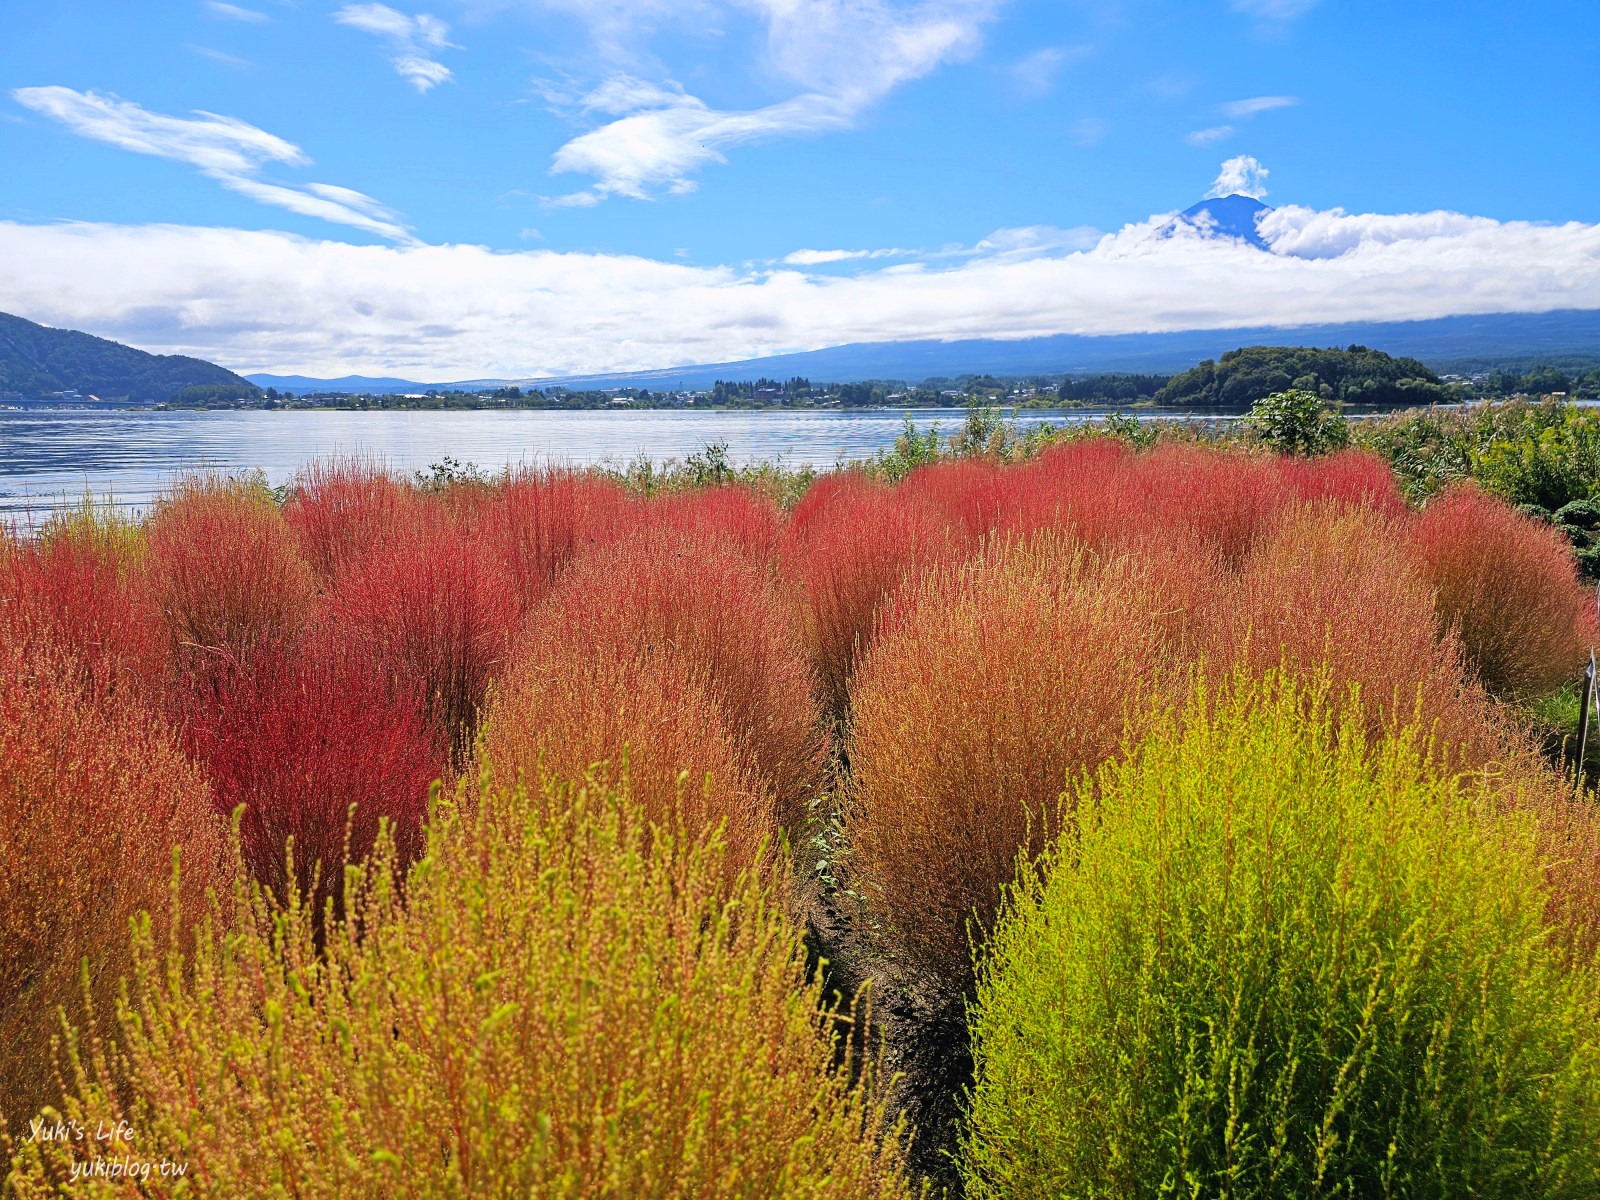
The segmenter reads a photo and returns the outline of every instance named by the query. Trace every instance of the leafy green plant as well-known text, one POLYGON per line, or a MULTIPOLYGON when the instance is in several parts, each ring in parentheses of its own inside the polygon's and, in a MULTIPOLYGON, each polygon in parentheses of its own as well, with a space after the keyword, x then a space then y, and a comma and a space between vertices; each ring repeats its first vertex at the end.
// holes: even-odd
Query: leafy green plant
POLYGON ((1312 456, 1339 449, 1348 444, 1350 436, 1348 421, 1316 393, 1298 388, 1273 393, 1255 402, 1244 421, 1261 443, 1280 452, 1312 456))
POLYGON ((685 465, 690 481, 696 486, 702 486, 722 484, 732 479, 734 472, 729 456, 730 444, 724 440, 705 445, 701 450, 688 456, 685 465))
POLYGON ((1434 778, 1416 730, 1370 744, 1356 715, 1282 681, 1239 678, 1223 693, 1200 692, 1181 714, 1166 716, 1132 759, 1107 766, 1078 789, 1077 819, 1047 862, 1025 877, 995 935, 972 1015, 977 1073, 965 1146, 969 1197, 1049 1196, 1589 1197, 1600 1187, 1600 992, 1592 968, 1566 966, 1548 941, 1540 858, 1526 814, 1499 815, 1483 784, 1434 778))
POLYGON ((426 493, 440 493, 456 487, 469 486, 487 487, 492 481, 490 475, 472 462, 463 463, 448 454, 439 461, 430 463, 428 467, 415 473, 417 488, 426 493))
POLYGON ((833 1031, 842 1017, 806 979, 800 933, 754 873, 727 884, 718 839, 699 844, 647 826, 625 795, 585 788, 530 796, 487 787, 474 805, 438 804, 425 855, 402 884, 384 847, 368 868, 347 868, 350 919, 330 922, 324 954, 315 949, 310 914, 297 896, 280 909, 242 886, 231 897, 235 932, 202 931, 192 958, 158 946, 147 921, 136 930, 132 981, 117 1013, 117 1043, 88 1028, 71 1040, 71 1092, 58 1115, 84 1128, 132 1129, 132 1139, 21 1143, 11 1184, 20 1200, 47 1195, 120 1196, 123 1182, 85 1174, 111 1157, 183 1162, 190 1195, 251 1198, 272 1195, 625 1198, 678 1197, 903 1197, 898 1130, 885 1126, 869 1063, 853 1062, 833 1031))
POLYGON ((919 431, 910 413, 905 413, 902 430, 891 451, 880 452, 870 465, 871 472, 891 483, 898 482, 918 467, 939 461, 941 456, 939 426, 935 421, 926 432, 919 431))

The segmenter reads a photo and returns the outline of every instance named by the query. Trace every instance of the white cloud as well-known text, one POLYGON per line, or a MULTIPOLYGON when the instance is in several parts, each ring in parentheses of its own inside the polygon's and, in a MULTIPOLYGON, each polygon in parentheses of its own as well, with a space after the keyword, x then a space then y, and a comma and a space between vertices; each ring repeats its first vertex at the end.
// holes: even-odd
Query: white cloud
POLYGON ((215 16, 246 23, 266 23, 272 19, 268 14, 216 0, 206 0, 204 7, 215 16))
POLYGON ((397 73, 421 93, 453 78, 451 70, 433 56, 435 51, 457 47, 448 40, 449 26, 438 18, 428 14, 409 15, 381 3, 346 5, 333 15, 336 22, 369 33, 387 44, 391 62, 397 73))
POLYGON ((309 216, 357 228, 397 242, 413 240, 394 213, 363 193, 331 185, 312 183, 300 188, 261 181, 259 173, 273 163, 300 168, 312 163, 301 147, 239 119, 197 110, 192 117, 175 117, 150 111, 113 95, 52 86, 16 89, 10 94, 18 103, 65 126, 70 132, 133 152, 186 163, 228 189, 258 201, 309 216))
MULTIPOLYGON (((662 193, 683 194, 695 188, 693 176, 708 165, 725 161, 724 151, 736 144, 850 128, 863 111, 898 86, 973 53, 982 28, 1004 0, 724 0, 727 8, 753 13, 765 23, 769 76, 795 84, 801 91, 789 98, 754 110, 719 110, 673 83, 651 83, 624 72, 615 72, 581 100, 582 111, 618 118, 574 138, 555 152, 553 172, 587 174, 596 180, 589 188, 557 199, 558 204, 588 206, 615 195, 643 200, 662 193)), ((649 23, 681 9, 645 0, 641 3, 556 3, 590 18, 597 40, 614 39, 633 22, 649 23)), ((690 4, 680 11, 698 13, 706 6, 690 4)))
POLYGON ((1184 135, 1184 140, 1189 144, 1195 146, 1205 146, 1226 139, 1234 133, 1234 127, 1230 125, 1222 125, 1192 131, 1184 135))
POLYGON ((1218 175, 1205 197, 1209 199, 1237 194, 1262 200, 1267 194, 1265 181, 1270 171, 1251 155, 1239 155, 1223 161, 1218 175))
POLYGON ((872 250, 850 250, 834 249, 828 250, 806 249, 794 251, 783 258, 783 263, 794 266, 812 266, 854 261, 900 257, 905 257, 915 252, 896 248, 872 250))
POLYGON ((1271 252, 1170 225, 1167 213, 1110 234, 1042 228, 999 230, 960 255, 863 269, 854 274, 792 268, 699 266, 630 256, 529 250, 499 253, 475 246, 357 246, 269 232, 183 227, 0 223, 0 311, 115 338, 155 351, 195 354, 237 369, 320 375, 395 374, 426 380, 582 373, 716 362, 859 341, 992 338, 1425 319, 1460 314, 1600 307, 1600 225, 1505 222, 1455 213, 1359 214, 1288 207, 1267 214, 1258 226, 1271 252))
POLYGON ((188 50, 223 65, 238 69, 249 68, 255 65, 248 60, 213 48, 195 44, 185 44, 188 50))
POLYGON ((589 207, 614 194, 644 200, 661 190, 680 195, 695 189, 694 174, 708 164, 726 161, 722 151, 736 145, 778 136, 820 132, 849 126, 850 109, 837 99, 819 95, 806 95, 751 111, 713 111, 693 96, 678 95, 673 103, 636 112, 581 135, 559 148, 553 160, 554 171, 590 174, 598 180, 591 188, 557 198, 552 204, 589 207))
POLYGON ((1260 113, 1300 105, 1299 97, 1278 95, 1248 98, 1224 103, 1218 106, 1218 111, 1224 116, 1234 120, 1247 119, 1260 113))
POLYGON ((1000 228, 988 235, 962 254, 987 257, 1036 257, 1055 253, 1087 250, 1098 244, 1105 235, 1101 230, 1091 226, 1064 228, 1046 225, 1000 228))

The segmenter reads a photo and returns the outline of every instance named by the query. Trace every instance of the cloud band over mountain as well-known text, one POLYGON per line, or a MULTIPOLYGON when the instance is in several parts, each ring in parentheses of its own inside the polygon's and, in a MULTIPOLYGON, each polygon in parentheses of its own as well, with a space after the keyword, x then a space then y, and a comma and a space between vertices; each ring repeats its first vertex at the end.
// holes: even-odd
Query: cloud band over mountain
POLYGON ((701 267, 635 256, 538 250, 499 252, 470 245, 365 246, 225 228, 0 222, 0 309, 161 350, 196 355, 240 369, 332 375, 393 372, 434 379, 623 371, 738 359, 853 342, 1147 332, 1600 308, 1600 225, 1499 221, 1456 213, 1362 214, 1288 206, 1266 213, 1258 226, 1270 252, 1172 227, 1164 215, 1128 226, 1081 251, 1046 242, 1030 254, 1000 230, 968 251, 840 274, 785 265, 701 267))

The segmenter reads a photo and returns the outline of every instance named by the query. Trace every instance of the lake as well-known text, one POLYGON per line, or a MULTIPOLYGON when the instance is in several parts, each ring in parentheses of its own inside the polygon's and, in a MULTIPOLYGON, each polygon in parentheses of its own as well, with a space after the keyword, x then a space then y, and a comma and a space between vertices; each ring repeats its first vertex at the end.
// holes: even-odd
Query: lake
MULTIPOLYGON (((961 427, 964 408, 902 410, 696 411, 676 410, 365 412, 291 410, 182 412, 59 410, 0 410, 0 519, 34 525, 65 498, 80 498, 88 491, 140 511, 175 477, 187 471, 261 469, 273 485, 285 483, 312 458, 350 454, 374 455, 398 473, 410 474, 448 457, 492 471, 508 466, 623 464, 641 454, 656 461, 683 457, 724 441, 735 464, 768 461, 821 468, 866 458, 893 445, 908 412, 921 430, 935 423, 947 434, 961 427)), ((1114 409, 1024 410, 1012 421, 1016 427, 1102 419, 1114 409)), ((1187 414, 1145 412, 1141 416, 1182 416, 1187 414)))

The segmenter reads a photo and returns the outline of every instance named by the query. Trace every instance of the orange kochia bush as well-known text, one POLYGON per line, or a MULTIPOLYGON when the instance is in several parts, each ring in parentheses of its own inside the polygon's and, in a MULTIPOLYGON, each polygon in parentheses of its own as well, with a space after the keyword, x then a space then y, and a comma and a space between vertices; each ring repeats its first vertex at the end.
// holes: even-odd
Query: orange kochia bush
POLYGON ((1207 655, 1220 671, 1240 664, 1256 675, 1279 666, 1301 681, 1324 672, 1335 697, 1357 687, 1374 736, 1400 729, 1418 717, 1436 738, 1440 755, 1456 764, 1478 767, 1502 758, 1507 730, 1486 695, 1466 677, 1460 641, 1451 632, 1440 637, 1431 589, 1407 554, 1403 527, 1370 508, 1345 509, 1325 501, 1294 508, 1225 585, 1215 604, 1207 655))
POLYGON ((714 697, 715 689, 703 666, 686 657, 602 641, 585 647, 570 646, 556 631, 540 631, 521 647, 514 667, 493 690, 479 746, 487 764, 502 787, 524 779, 533 798, 551 794, 545 781, 579 781, 593 777, 625 792, 650 823, 698 839, 721 825, 729 875, 757 864, 777 839, 776 805, 770 784, 749 766, 714 697))
POLYGON ((1435 497, 1411 523, 1409 549, 1424 578, 1435 591, 1440 627, 1458 632, 1470 664, 1491 692, 1504 696, 1537 695, 1578 677, 1586 650, 1596 639, 1594 596, 1579 584, 1570 546, 1558 531, 1525 517, 1472 486, 1462 486, 1435 497))
POLYGON ((288 524, 265 486, 254 481, 201 476, 181 482, 159 501, 146 525, 148 549, 144 578, 153 604, 165 623, 174 660, 182 665, 204 664, 217 655, 241 660, 257 647, 293 635, 304 621, 317 585, 313 571, 300 553, 288 524))
MULTIPOLYGON (((592 658, 601 677, 659 657, 681 663, 682 667, 636 667, 668 692, 702 691, 720 713, 720 728, 736 750, 741 780, 772 797, 779 826, 796 829, 821 785, 823 747, 807 663, 786 614, 765 574, 729 538, 648 526, 577 561, 530 619, 529 633, 521 648, 519 694, 530 695, 531 671, 560 678, 539 687, 581 691, 592 658)), ((711 758, 676 764, 693 770, 711 769, 722 761, 720 749, 711 758)), ((624 749, 619 743, 597 757, 615 758, 624 749)), ((616 733, 640 718, 626 717, 616 733)), ((640 699, 647 709, 664 701, 640 699)))
POLYGON ((840 472, 811 487, 793 510, 780 543, 780 561, 784 585, 795 607, 800 632, 817 677, 820 696, 831 715, 842 719, 848 706, 848 686, 859 659, 869 646, 881 606, 902 585, 916 580, 935 563, 963 555, 967 539, 951 529, 933 507, 913 493, 894 490, 858 472, 840 472))
POLYGON ((848 754, 852 777, 847 820, 850 874, 888 951, 959 990, 971 983, 969 919, 980 934, 989 928, 1020 849, 1036 854, 1058 827, 1060 800, 1070 777, 1112 755, 1174 643, 1163 625, 1148 616, 1164 607, 1160 589, 1131 558, 1102 559, 1055 534, 997 545, 964 564, 939 568, 897 598, 857 674, 848 754))
POLYGON ((129 919, 143 910, 152 913, 157 931, 188 926, 205 912, 207 887, 226 886, 231 869, 224 823, 213 814, 204 779, 162 729, 128 698, 84 685, 79 662, 49 645, 0 643, 0 877, 0 1107, 12 1128, 55 1099, 50 1039, 58 1030, 57 1008, 81 1013, 80 964, 86 961, 93 1000, 109 1010, 129 960, 129 919), (174 848, 182 852, 181 886, 173 893, 174 848))

